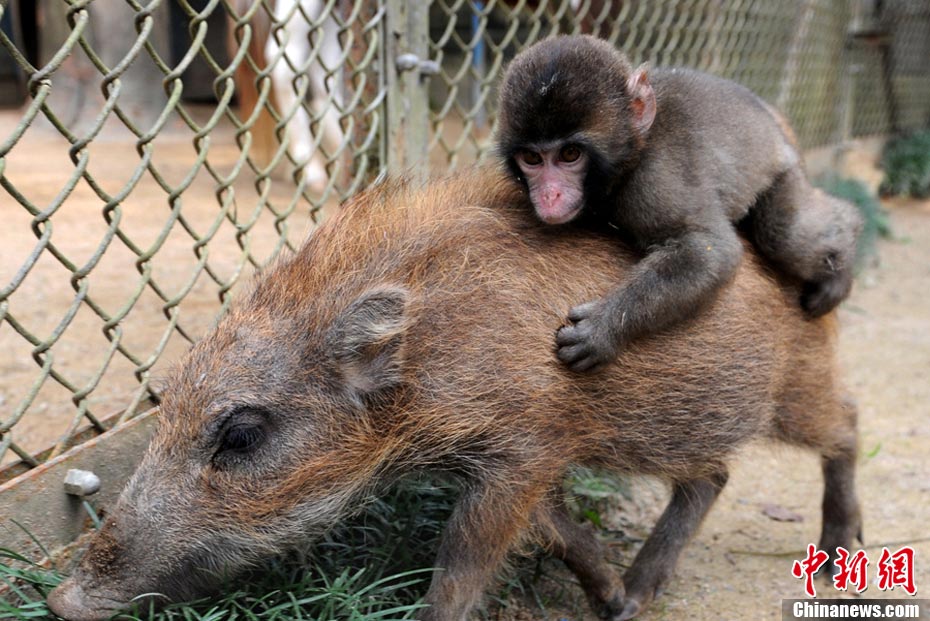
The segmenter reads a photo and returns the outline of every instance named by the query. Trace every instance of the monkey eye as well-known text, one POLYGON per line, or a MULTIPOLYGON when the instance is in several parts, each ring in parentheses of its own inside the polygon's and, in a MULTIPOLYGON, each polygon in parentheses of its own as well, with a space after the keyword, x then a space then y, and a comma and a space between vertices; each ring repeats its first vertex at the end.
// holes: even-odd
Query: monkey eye
POLYGON ((530 166, 537 166, 542 164, 543 160, 542 156, 538 153, 534 151, 528 150, 524 150, 520 152, 519 156, 523 163, 530 166))
POLYGON ((581 149, 574 145, 570 145, 563 147, 560 151, 559 156, 562 161, 569 163, 574 162, 580 158, 581 154, 581 149))

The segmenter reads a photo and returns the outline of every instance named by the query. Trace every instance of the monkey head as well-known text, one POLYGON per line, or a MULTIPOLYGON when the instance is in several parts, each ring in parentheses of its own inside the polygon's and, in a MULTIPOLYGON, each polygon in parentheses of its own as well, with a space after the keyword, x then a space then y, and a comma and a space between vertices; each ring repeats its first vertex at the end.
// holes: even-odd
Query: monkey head
POLYGON ((613 185, 636 160, 655 116, 655 96, 643 67, 634 71, 624 56, 605 41, 589 36, 563 36, 543 40, 521 53, 511 62, 500 87, 497 151, 516 177, 526 184, 537 216, 548 224, 560 224, 574 220, 594 197, 605 196, 613 185))

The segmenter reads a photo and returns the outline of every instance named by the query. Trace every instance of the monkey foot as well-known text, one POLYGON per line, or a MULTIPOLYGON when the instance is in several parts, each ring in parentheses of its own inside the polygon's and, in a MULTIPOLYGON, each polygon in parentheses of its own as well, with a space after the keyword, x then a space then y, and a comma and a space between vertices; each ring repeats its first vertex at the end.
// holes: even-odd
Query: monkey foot
POLYGON ((598 301, 580 305, 571 309, 568 315, 569 324, 559 329, 556 334, 556 354, 559 360, 574 372, 585 372, 597 370, 616 358, 616 346, 609 327, 604 302, 598 301))
POLYGON ((848 295, 852 286, 851 277, 844 275, 839 275, 824 282, 806 283, 801 296, 801 306, 811 318, 817 318, 831 311, 839 305, 848 295))

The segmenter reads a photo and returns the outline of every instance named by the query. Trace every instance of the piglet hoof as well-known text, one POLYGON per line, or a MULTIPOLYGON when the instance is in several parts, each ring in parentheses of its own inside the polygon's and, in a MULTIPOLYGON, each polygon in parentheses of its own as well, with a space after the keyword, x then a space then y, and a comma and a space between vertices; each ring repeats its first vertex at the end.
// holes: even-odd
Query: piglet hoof
POLYGON ((611 620, 613 621, 623 621, 634 618, 638 615, 664 592, 667 578, 660 576, 650 581, 646 584, 632 585, 627 589, 627 593, 622 611, 611 620))
POLYGON ((635 618, 641 611, 642 607, 641 605, 636 599, 627 599, 623 608, 619 615, 614 617, 613 621, 624 621, 635 618))
POLYGON ((622 590, 619 590, 606 599, 589 597, 589 604, 599 619, 613 620, 619 619, 624 607, 624 595, 622 590))

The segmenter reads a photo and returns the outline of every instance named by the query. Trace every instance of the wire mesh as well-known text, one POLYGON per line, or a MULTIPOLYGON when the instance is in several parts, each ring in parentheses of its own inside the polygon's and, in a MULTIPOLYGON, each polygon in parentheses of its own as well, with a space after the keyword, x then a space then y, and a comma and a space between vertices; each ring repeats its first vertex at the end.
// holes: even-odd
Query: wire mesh
POLYGON ((787 113, 804 147, 828 145, 852 137, 923 128, 930 118, 930 7, 922 0, 791 0, 431 0, 426 11, 398 11, 404 0, 10 0, 0 5, 0 105, 17 106, 0 113, 0 350, 0 464, 22 459, 21 467, 37 466, 85 437, 132 417, 156 400, 158 374, 212 325, 246 277, 285 248, 295 246, 321 217, 385 170, 396 149, 424 150, 436 170, 470 163, 488 153, 495 122, 495 87, 509 58, 537 40, 558 33, 589 33, 608 39, 637 62, 694 67, 741 82, 787 113), (397 56, 412 49, 408 40, 424 34, 439 73, 423 72, 418 82, 429 96, 429 111, 420 118, 389 118, 409 91, 393 87, 397 56), (424 23, 389 24, 393 13, 424 23))
MULTIPOLYGON (((42 50, 31 60, 24 45, 2 32, 0 43, 19 71, 29 99, 20 110, 3 115, 0 149, 0 202, 6 225, 0 274, 0 347, 4 380, 0 392, 0 458, 34 466, 65 451, 84 425, 99 432, 136 414, 157 396, 153 378, 227 308, 233 288, 282 249, 297 244, 325 209, 352 194, 380 167, 375 145, 381 122, 379 5, 308 0, 299 3, 203 0, 102 2, 49 0, 38 3, 42 50)), ((0 7, 5 14, 25 11, 29 2, 0 7)))
POLYGON ((558 33, 586 33, 609 39, 635 63, 694 68, 740 82, 783 111, 791 121, 803 147, 812 148, 854 137, 925 127, 928 122, 930 5, 919 0, 903 0, 879 3, 880 12, 868 2, 817 0, 770 2, 766 0, 570 0, 546 2, 515 1, 434 0, 431 24, 432 48, 443 69, 431 87, 433 110, 431 118, 433 162, 453 166, 487 152, 494 121, 494 88, 509 57, 541 38, 558 33), (897 105, 897 127, 893 128, 889 118, 897 105), (881 39, 867 34, 873 28, 881 28, 881 39))

